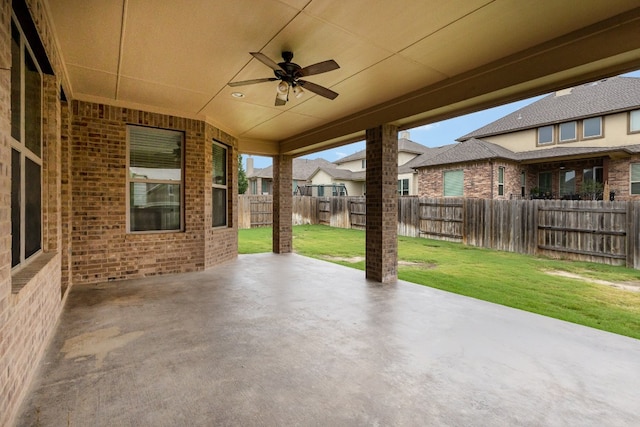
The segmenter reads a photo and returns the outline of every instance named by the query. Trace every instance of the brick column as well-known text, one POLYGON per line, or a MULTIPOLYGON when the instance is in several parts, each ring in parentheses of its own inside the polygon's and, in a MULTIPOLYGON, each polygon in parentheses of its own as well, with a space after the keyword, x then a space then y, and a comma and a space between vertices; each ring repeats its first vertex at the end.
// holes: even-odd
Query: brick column
POLYGON ((292 167, 292 157, 285 155, 279 155, 273 157, 273 252, 278 253, 288 253, 292 252, 292 167))
POLYGON ((366 131, 366 277, 383 283, 394 282, 397 278, 397 149, 398 143, 396 126, 385 124, 366 131))

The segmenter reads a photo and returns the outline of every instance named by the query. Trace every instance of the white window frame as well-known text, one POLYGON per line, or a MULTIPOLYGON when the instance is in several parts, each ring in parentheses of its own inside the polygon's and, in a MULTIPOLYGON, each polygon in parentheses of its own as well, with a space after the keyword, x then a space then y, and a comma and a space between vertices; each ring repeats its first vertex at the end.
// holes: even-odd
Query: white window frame
POLYGON ((640 163, 631 163, 630 166, 629 180, 630 182, 629 187, 629 191, 631 195, 640 195, 640 163), (635 189, 634 188, 634 184, 636 184, 635 189), (636 169, 636 171, 633 170, 636 169))
POLYGON ((537 144, 540 145, 549 145, 554 143, 555 130, 553 125, 549 125, 547 126, 542 126, 538 128, 536 132, 537 136, 537 144), (541 130, 543 130, 544 129, 550 129, 551 131, 551 139, 548 141, 541 141, 540 134, 541 136, 541 130))
POLYGON ((559 124, 559 142, 569 142, 576 141, 578 136, 577 125, 577 121, 572 121, 570 122, 566 122, 559 124), (571 128, 573 132, 570 138, 563 135, 563 131, 567 131, 571 128))
MULTIPOLYGON (((16 28, 19 34, 20 68, 20 111, 12 111, 12 120, 9 126, 13 125, 13 114, 18 114, 20 122, 20 140, 13 139, 11 128, 8 133, 11 143, 11 156, 14 150, 19 154, 20 172, 20 207, 19 256, 16 265, 13 264, 13 240, 11 253, 12 259, 12 272, 20 270, 38 255, 42 253, 44 225, 42 211, 43 207, 44 191, 43 181, 44 171, 42 158, 44 147, 42 134, 43 130, 42 122, 44 105, 43 73, 39 63, 27 40, 15 14, 12 12, 11 22, 16 28), (35 153, 26 146, 26 98, 25 94, 26 88, 25 82, 26 64, 26 58, 22 55, 30 55, 32 61, 40 75, 40 154, 35 153), (40 172, 40 212, 39 223, 40 227, 39 248, 26 257, 26 228, 27 218, 26 205, 27 198, 26 163, 27 159, 38 165, 40 172)), ((10 165, 13 160, 9 160, 10 165)))
POLYGON ((126 211, 127 233, 136 234, 144 234, 175 233, 184 231, 185 217, 184 180, 184 154, 185 138, 182 132, 170 129, 165 129, 142 126, 127 125, 127 150, 126 159, 127 171, 126 194, 126 211), (182 134, 180 155, 181 153, 180 166, 180 180, 152 179, 131 176, 130 167, 130 156, 131 150, 130 131, 134 127, 140 129, 145 129, 151 132, 165 132, 178 133, 182 134), (150 184, 160 184, 179 185, 179 211, 180 219, 178 228, 170 229, 136 230, 131 229, 131 183, 150 184))
POLYGON ((504 196, 504 187, 505 167, 501 165, 498 169, 498 195, 500 196, 504 196))
POLYGON ((629 112, 629 133, 639 133, 640 131, 640 109, 638 109, 629 112))
MULTIPOLYGON (((443 197, 464 197, 464 169, 457 169, 455 170, 449 170, 443 172, 443 197), (452 176, 453 173, 457 174, 461 174, 461 178, 459 180, 459 184, 460 186, 459 191, 455 191, 456 194, 447 194, 447 189, 451 190, 452 183, 450 183, 448 188, 447 181, 447 176, 452 176)), ((458 190, 458 188, 453 189, 458 190)))
MULTIPOLYGON (((228 200, 229 192, 228 184, 229 180, 229 146, 221 143, 213 139, 212 146, 212 189, 211 187, 212 203, 211 209, 212 217, 212 228, 227 228, 229 224, 228 200), (225 165, 224 182, 219 183, 215 181, 215 173, 214 169, 215 165, 215 161, 213 158, 213 146, 221 147, 224 151, 224 159, 223 164, 225 165), (214 216, 215 208, 214 204, 215 198, 213 197, 214 189, 224 191, 224 224, 215 224, 215 220, 214 216)), ((263 180, 263 187, 264 185, 264 178, 263 180)))
POLYGON ((410 194, 410 190, 409 186, 410 186, 409 180, 408 178, 404 178, 402 179, 398 179, 398 189, 397 191, 399 196, 408 195, 410 194), (404 185, 406 182, 406 188, 405 185, 404 185))
POLYGON ((586 118, 588 119, 583 119, 582 124, 582 135, 583 139, 590 139, 601 138, 603 135, 603 123, 602 116, 597 116, 599 117, 586 118), (585 133, 586 127, 586 122, 596 119, 598 119, 599 123, 599 134, 595 135, 591 135, 587 136, 585 133))

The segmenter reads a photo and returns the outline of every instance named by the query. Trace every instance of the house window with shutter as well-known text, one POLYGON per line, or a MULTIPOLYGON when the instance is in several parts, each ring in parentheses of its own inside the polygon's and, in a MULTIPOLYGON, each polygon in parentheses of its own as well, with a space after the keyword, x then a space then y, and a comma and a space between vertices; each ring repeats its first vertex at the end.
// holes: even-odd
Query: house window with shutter
POLYGON ((128 232, 158 232, 179 231, 183 230, 183 190, 183 132, 138 126, 128 126, 128 141, 129 145, 128 156, 128 232))
POLYGON ((453 170, 451 171, 445 171, 444 173, 443 180, 444 184, 443 193, 445 197, 463 197, 464 170, 453 170))

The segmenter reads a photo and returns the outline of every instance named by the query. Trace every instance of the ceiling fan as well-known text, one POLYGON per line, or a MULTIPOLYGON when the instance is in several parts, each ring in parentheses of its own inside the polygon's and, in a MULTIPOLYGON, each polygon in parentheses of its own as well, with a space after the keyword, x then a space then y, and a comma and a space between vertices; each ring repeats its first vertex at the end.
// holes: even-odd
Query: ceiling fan
POLYGON ((316 94, 332 100, 338 96, 338 93, 317 84, 301 79, 303 77, 319 74, 334 70, 340 68, 338 64, 333 60, 329 60, 310 65, 304 68, 292 62, 293 57, 293 53, 285 50, 282 54, 283 62, 276 63, 265 55, 258 52, 249 52, 253 57, 274 70, 275 77, 262 78, 228 83, 229 86, 234 87, 259 83, 279 80, 275 102, 275 106, 280 106, 285 105, 288 100, 290 90, 292 90, 296 98, 300 98, 304 92, 302 88, 306 89, 316 94))

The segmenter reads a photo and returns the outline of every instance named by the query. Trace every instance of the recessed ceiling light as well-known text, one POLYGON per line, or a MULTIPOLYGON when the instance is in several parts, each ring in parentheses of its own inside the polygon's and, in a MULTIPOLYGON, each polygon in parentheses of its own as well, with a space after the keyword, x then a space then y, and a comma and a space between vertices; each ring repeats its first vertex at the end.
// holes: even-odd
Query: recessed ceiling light
POLYGON ((243 93, 239 92, 232 92, 231 95, 236 98, 243 98, 246 96, 243 93))

